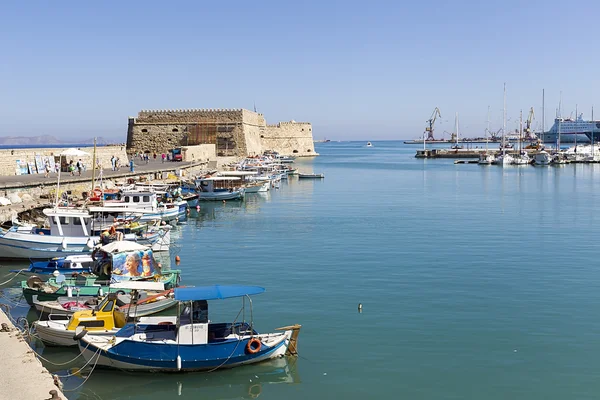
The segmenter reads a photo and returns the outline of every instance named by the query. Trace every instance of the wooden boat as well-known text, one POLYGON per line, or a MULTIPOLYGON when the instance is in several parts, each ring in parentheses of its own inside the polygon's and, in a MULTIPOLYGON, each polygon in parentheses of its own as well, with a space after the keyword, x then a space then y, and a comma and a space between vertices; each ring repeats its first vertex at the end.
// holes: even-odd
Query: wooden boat
POLYGON ((310 174, 298 173, 298 177, 302 179, 310 178, 315 179, 324 178, 324 174, 322 173, 318 174, 312 173, 314 174, 310 174))
MULTIPOLYGON (((173 297, 173 289, 156 292, 138 291, 138 299, 134 305, 131 304, 131 294, 117 292, 118 305, 118 309, 126 314, 128 318, 134 318, 152 315, 169 309, 173 307, 177 304, 173 297)), ((57 316, 70 316, 79 311, 89 310, 94 308, 98 305, 98 301, 97 297, 86 296, 66 297, 61 297, 54 301, 39 301, 35 295, 33 298, 33 304, 36 309, 42 316, 46 315, 57 316)))
POLYGON ((256 331, 252 320, 230 323, 215 323, 208 320, 208 301, 240 297, 245 298, 239 315, 253 315, 251 309, 249 313, 243 313, 247 304, 252 308, 252 302, 248 300, 249 296, 263 293, 265 288, 253 286, 217 286, 175 288, 175 299, 180 302, 179 310, 184 310, 174 319, 155 317, 151 320, 144 319, 137 323, 129 323, 112 337, 101 336, 82 330, 79 335, 79 347, 82 354, 88 361, 93 358, 98 365, 126 370, 183 372, 188 371, 214 370, 218 368, 229 368, 246 364, 251 364, 287 355, 297 355, 297 339, 301 326, 297 325, 279 328, 282 332, 260 334, 256 331))
POLYGON ((56 320, 36 321, 33 325, 37 335, 45 344, 57 346, 63 346, 72 347, 78 345, 74 338, 77 327, 82 326, 87 330, 97 335, 105 336, 107 335, 111 336, 118 332, 122 327, 126 325, 126 317, 124 313, 117 310, 117 297, 116 293, 109 293, 96 309, 75 312, 68 321, 64 319, 56 320))
POLYGON ((90 272, 94 261, 90 255, 70 255, 72 256, 54 258, 50 260, 42 261, 32 261, 28 269, 24 271, 18 270, 11 270, 11 272, 31 273, 38 274, 49 274, 58 273, 67 275, 69 274, 90 272))
POLYGON ((152 250, 133 242, 119 241, 101 247, 92 253, 94 260, 92 270, 93 274, 85 274, 73 275, 68 278, 63 275, 52 276, 45 283, 37 276, 32 276, 25 281, 20 282, 24 297, 28 304, 33 305, 33 296, 37 295, 38 301, 56 300, 60 297, 66 296, 70 293, 77 293, 81 296, 92 296, 103 295, 115 290, 111 283, 122 283, 128 281, 146 281, 151 280, 163 283, 166 290, 178 285, 180 278, 180 270, 163 271, 161 266, 155 261, 152 250))

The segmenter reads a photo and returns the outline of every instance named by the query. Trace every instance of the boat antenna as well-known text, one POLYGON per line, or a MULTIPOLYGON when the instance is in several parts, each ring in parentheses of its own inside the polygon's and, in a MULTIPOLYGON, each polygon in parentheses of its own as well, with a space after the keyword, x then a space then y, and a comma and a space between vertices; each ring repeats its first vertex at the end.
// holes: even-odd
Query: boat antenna
POLYGON ((503 120, 502 139, 502 152, 504 155, 505 151, 505 140, 506 120, 506 83, 504 83, 504 87, 503 106, 503 120))
POLYGON ((487 119, 486 136, 486 153, 488 150, 488 140, 489 134, 490 114, 490 106, 488 105, 487 119))
POLYGON ((545 134, 545 89, 543 89, 542 94, 542 136, 541 138, 543 143, 543 139, 545 134))

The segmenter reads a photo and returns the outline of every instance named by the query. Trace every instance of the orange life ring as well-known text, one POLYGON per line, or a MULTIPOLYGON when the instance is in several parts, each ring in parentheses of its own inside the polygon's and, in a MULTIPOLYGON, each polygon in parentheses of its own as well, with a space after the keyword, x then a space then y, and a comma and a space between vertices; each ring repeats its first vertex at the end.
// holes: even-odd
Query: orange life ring
POLYGON ((261 348, 262 344, 260 340, 256 337, 252 337, 248 342, 246 346, 246 352, 250 354, 255 354, 259 352, 261 348))

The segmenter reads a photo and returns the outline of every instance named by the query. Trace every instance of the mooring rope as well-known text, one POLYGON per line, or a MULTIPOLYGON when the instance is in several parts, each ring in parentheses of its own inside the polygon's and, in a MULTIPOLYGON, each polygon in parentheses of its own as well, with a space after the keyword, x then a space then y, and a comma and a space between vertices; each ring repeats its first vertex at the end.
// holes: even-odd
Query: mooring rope
MULTIPOLYGON (((28 270, 28 268, 24 269, 22 269, 14 273, 13 277, 12 277, 8 280, 4 282, 0 283, 0 286, 3 286, 7 284, 12 281, 12 280, 22 272, 28 270)), ((4 275, 7 276, 8 274, 4 275)))
MULTIPOLYGON (((99 347, 96 352, 94 354, 83 366, 79 368, 76 372, 62 376, 60 375, 56 375, 57 377, 62 378, 67 378, 76 375, 82 371, 86 366, 90 364, 90 363, 94 358, 94 357, 98 356, 94 365, 94 368, 99 358, 99 354, 101 350, 99 347)), ((81 354, 83 353, 82 351, 81 354)))
MULTIPOLYGON (((99 348, 97 352, 95 353, 96 359, 93 366, 88 375, 81 384, 76 387, 72 389, 65 389, 62 391, 66 391, 70 392, 78 390, 78 389, 84 385, 91 376, 99 360, 100 356, 100 353, 99 355, 101 349, 99 348)), ((90 361, 92 360, 94 356, 90 359, 90 361)), ((81 371, 81 370, 82 369, 78 370, 81 371)), ((83 368, 86 366, 82 367, 83 368)))

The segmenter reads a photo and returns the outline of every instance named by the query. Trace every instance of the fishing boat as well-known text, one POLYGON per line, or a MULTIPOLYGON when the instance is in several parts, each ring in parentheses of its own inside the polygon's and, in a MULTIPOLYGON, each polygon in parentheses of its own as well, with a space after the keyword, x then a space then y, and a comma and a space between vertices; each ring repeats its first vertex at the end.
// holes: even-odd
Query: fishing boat
MULTIPOLYGON (((145 371, 166 371, 175 372, 215 370, 219 368, 230 368, 246 364, 252 364, 286 355, 297 355, 297 339, 301 326, 297 325, 279 328, 280 332, 259 334, 254 328, 251 296, 263 293, 265 289, 257 286, 216 286, 175 288, 175 298, 179 303, 179 313, 173 320, 165 316, 163 321, 156 323, 146 320, 128 324, 112 337, 95 335, 85 330, 78 332, 80 352, 87 361, 94 360, 98 365, 126 370, 145 371), (250 315, 252 320, 217 323, 208 319, 208 301, 243 297, 242 308, 237 316, 250 315), (244 312, 247 305, 251 308, 249 314, 244 312)), ((161 317, 152 317, 155 321, 161 317)))
POLYGON ((232 182, 240 181, 239 177, 213 176, 209 177, 200 178, 195 181, 199 200, 204 201, 240 200, 244 200, 245 190, 242 188, 236 188, 232 187, 232 182))
MULTIPOLYGON (((73 255, 65 257, 55 258, 44 261, 32 261, 28 269, 20 272, 24 273, 47 274, 59 273, 64 274, 70 274, 86 272, 90 272, 94 261, 91 255, 73 255)), ((11 272, 17 272, 20 270, 11 270, 11 272)))
MULTIPOLYGON (((96 296, 115 291, 111 283, 122 283, 126 281, 138 281, 151 280, 163 283, 166 290, 177 286, 180 280, 180 270, 163 270, 161 265, 154 258, 152 250, 133 242, 119 241, 97 248, 92 254, 94 261, 91 274, 78 274, 67 278, 63 275, 52 276, 45 282, 35 275, 20 283, 23 295, 28 304, 33 305, 33 296, 37 295, 39 301, 55 300, 61 297, 66 296, 75 292, 82 296, 96 296)), ((122 289, 127 293, 127 289, 122 289)))
MULTIPOLYGON (((42 213, 46 215, 49 228, 39 228, 34 225, 14 226, 7 230, 0 231, 0 258, 25 259, 49 259, 57 257, 65 257, 71 255, 82 255, 89 254, 96 245, 101 241, 100 237, 95 235, 98 221, 88 210, 56 207, 51 209, 44 209, 42 213)), ((167 240, 160 231, 146 231, 144 232, 126 233, 122 235, 123 240, 132 241, 137 241, 145 245, 153 245, 159 241, 167 240)))
POLYGON ((322 173, 319 174, 315 173, 310 174, 308 173, 299 173, 298 176, 298 178, 303 179, 311 179, 309 178, 315 179, 324 178, 324 174, 322 173))
POLYGON ((372 143, 371 142, 367 142, 366 148, 367 147, 372 147, 372 143))
MULTIPOLYGON (((132 281, 133 286, 125 286, 122 284, 115 284, 111 285, 111 289, 117 289, 118 309, 126 314, 128 319, 152 315, 169 309, 173 307, 177 304, 173 297, 173 289, 164 290, 164 284, 152 282, 140 282, 132 281), (132 298, 131 294, 122 292, 123 288, 133 290, 137 290, 137 299, 134 305, 132 302, 132 298), (146 284, 152 284, 154 291, 142 290, 147 288, 146 284)), ((73 297, 60 297, 54 301, 39 301, 35 295, 33 298, 33 304, 36 309, 42 316, 49 315, 53 317, 60 316, 70 316, 79 311, 90 310, 96 308, 98 304, 98 297, 77 295, 73 297)))

